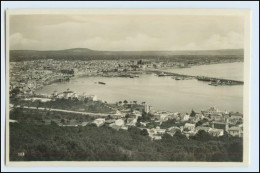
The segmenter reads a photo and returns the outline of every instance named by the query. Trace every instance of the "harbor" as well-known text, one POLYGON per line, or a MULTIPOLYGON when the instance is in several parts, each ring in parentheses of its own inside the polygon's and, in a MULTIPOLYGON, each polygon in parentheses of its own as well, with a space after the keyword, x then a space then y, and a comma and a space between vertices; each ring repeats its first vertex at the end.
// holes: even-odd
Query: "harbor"
POLYGON ((209 85, 215 86, 228 85, 243 85, 244 83, 243 81, 227 79, 213 77, 201 76, 197 76, 181 74, 171 72, 153 71, 153 73, 154 73, 159 77, 171 76, 173 79, 178 80, 182 80, 197 79, 199 81, 209 82, 209 85))

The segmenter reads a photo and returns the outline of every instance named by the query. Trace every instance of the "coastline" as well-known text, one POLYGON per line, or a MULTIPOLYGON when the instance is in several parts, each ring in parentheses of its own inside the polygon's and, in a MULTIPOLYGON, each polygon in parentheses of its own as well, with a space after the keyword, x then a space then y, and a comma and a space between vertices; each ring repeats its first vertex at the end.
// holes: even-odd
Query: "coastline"
MULTIPOLYGON (((45 87, 45 86, 49 86, 53 84, 65 84, 71 81, 75 80, 79 78, 99 77, 110 78, 129 78, 129 80, 132 80, 128 77, 116 76, 113 74, 118 74, 118 72, 112 72, 112 74, 108 73, 108 75, 105 75, 105 76, 100 73, 100 74, 95 73, 89 74, 76 74, 72 77, 70 77, 70 80, 61 82, 58 82, 56 81, 49 84, 45 84, 45 85, 39 88, 36 89, 38 90, 35 90, 35 94, 44 94, 39 92, 39 90, 43 90, 41 89, 45 87)), ((137 73, 142 75, 145 74, 154 74, 154 72, 153 71, 149 69, 147 69, 140 71, 135 71, 125 72, 123 73, 130 74, 135 74, 137 73)), ((103 99, 111 103, 115 103, 113 102, 112 102, 103 97, 100 96, 100 94, 97 94, 98 97, 100 97, 100 99, 103 99)), ((217 87, 221 87, 222 86, 217 86, 211 85, 213 86, 209 86, 213 88, 217 87)), ((229 109, 231 110, 242 112, 238 110, 240 109, 229 109)), ((217 63, 220 64, 229 64, 227 63, 217 63)), ((234 63, 242 63, 240 62, 231 62, 234 63)), ((71 87, 68 88, 72 88, 70 89, 75 90, 71 87)), ((159 109, 163 110, 165 109, 159 108, 159 109)), ((99 81, 103 82, 102 79, 99 81)), ((167 108, 164 110, 168 110, 168 108, 167 108)), ((193 76, 192 79, 195 79, 193 76)), ((90 93, 88 94, 92 94, 94 93, 90 93)), ((99 80, 95 81, 98 82, 98 81, 99 80)), ((191 66, 194 67, 196 66, 191 66)), ((173 78, 172 80, 174 80, 173 78)), ((187 80, 189 80, 188 78, 187 80)), ((129 99, 128 97, 127 99, 129 99)), ((140 99, 139 101, 141 101, 140 99)), ((226 108, 228 109, 230 108, 226 108)))

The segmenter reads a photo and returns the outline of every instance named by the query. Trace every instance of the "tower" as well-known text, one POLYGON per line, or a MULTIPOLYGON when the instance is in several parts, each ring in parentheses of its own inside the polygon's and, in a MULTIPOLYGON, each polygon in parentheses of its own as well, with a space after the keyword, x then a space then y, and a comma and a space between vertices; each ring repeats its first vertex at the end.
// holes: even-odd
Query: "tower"
POLYGON ((56 90, 53 92, 53 96, 55 97, 59 94, 58 93, 56 90))
POLYGON ((212 122, 212 127, 214 130, 214 122, 212 122))
POLYGON ((226 120, 225 131, 228 131, 229 129, 229 118, 226 118, 226 120))
POLYGON ((149 113, 150 112, 150 108, 148 104, 146 104, 144 105, 145 111, 145 113, 149 113))

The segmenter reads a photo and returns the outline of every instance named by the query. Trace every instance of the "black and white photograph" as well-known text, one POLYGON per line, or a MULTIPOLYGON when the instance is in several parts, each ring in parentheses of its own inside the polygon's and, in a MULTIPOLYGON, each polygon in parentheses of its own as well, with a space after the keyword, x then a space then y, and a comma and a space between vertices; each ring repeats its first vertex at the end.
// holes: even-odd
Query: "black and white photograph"
POLYGON ((34 165, 34 163, 81 164, 99 163, 112 164, 145 163, 152 164, 209 164, 217 166, 232 164, 243 167, 248 164, 249 140, 249 91, 250 47, 249 39, 250 29, 250 11, 245 9, 241 10, 223 9, 202 10, 188 9, 177 10, 171 9, 113 9, 49 10, 6 10, 6 51, 7 55, 6 64, 6 140, 6 161, 8 165, 23 164, 34 165))

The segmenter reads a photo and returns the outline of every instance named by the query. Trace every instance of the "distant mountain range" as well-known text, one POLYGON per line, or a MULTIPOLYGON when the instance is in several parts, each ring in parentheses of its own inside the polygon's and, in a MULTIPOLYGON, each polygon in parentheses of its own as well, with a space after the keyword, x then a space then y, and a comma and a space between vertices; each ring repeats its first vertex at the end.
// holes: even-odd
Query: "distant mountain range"
POLYGON ((188 50, 168 51, 103 51, 93 50, 86 48, 72 48, 74 49, 56 50, 49 50, 45 51, 33 50, 10 50, 10 56, 56 56, 54 55, 61 56, 69 56, 78 55, 82 56, 87 55, 130 55, 128 56, 135 55, 159 55, 163 56, 172 55, 244 55, 244 50, 242 49, 232 49, 212 50, 188 50))

